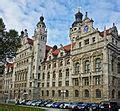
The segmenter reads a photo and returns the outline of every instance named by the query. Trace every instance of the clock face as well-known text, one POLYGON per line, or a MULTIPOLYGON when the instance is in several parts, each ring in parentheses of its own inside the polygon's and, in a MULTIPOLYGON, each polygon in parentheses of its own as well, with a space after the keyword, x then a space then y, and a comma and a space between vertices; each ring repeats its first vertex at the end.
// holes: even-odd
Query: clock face
POLYGON ((87 24, 84 28, 84 32, 88 32, 88 27, 87 24))

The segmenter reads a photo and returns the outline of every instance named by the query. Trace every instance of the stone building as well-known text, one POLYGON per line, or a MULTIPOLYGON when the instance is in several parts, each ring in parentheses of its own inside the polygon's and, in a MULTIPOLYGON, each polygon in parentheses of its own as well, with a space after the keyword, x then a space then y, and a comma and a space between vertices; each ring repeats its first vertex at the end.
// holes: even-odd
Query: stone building
MULTIPOLYGON (((3 90, 4 92, 4 100, 6 100, 10 98, 13 99, 12 95, 13 81, 12 82, 13 73, 14 63, 7 63, 5 67, 5 73, 3 77, 5 79, 2 79, 4 84, 3 90)), ((2 83, 2 85, 3 85, 3 84, 2 83)))
POLYGON ((61 45, 62 46, 58 48, 55 44, 53 47, 47 45, 47 32, 46 25, 44 22, 44 18, 45 17, 41 16, 39 21, 34 32, 34 35, 32 39, 28 38, 27 30, 21 32, 22 46, 18 51, 18 55, 17 55, 15 60, 13 73, 12 80, 13 84, 12 93, 13 97, 17 99, 36 99, 40 98, 45 99, 52 99, 58 101, 80 101, 95 102, 99 102, 105 100, 116 100, 114 101, 120 100, 120 82, 119 84, 120 78, 120 38, 118 34, 117 28, 114 23, 110 29, 104 28, 104 31, 100 31, 96 28, 94 28, 93 23, 94 21, 88 17, 86 12, 84 19, 83 20, 83 15, 79 10, 75 15, 75 19, 71 26, 69 35, 71 43, 65 46, 61 45))
POLYGON ((99 102, 105 100, 120 100, 120 82, 119 84, 120 78, 120 37, 118 36, 118 32, 116 27, 114 23, 112 27, 108 29, 104 28, 104 31, 100 32, 99 30, 94 28, 93 23, 94 21, 88 17, 86 12, 84 19, 83 18, 83 14, 79 11, 75 15, 75 20, 72 25, 70 29, 70 33, 69 35, 71 42, 71 44, 64 46, 61 45, 61 48, 57 48, 57 46, 55 46, 49 50, 44 61, 42 62, 41 67, 41 77, 40 94, 40 98, 47 99, 70 101, 78 101, 95 102, 99 102))
POLYGON ((3 90, 4 86, 3 88, 3 81, 4 83, 3 78, 3 74, 0 74, 0 101, 3 101, 4 97, 3 90))

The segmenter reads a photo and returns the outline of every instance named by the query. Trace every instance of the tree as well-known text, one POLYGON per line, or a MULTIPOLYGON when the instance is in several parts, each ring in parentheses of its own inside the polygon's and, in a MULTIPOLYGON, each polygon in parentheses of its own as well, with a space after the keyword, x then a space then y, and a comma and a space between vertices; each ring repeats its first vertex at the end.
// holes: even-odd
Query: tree
POLYGON ((6 62, 6 58, 11 58, 11 59, 16 56, 16 53, 18 49, 21 45, 21 40, 20 36, 19 36, 17 31, 13 29, 11 29, 7 32, 8 31, 4 31, 6 30, 5 27, 4 23, 2 18, 0 18, 0 68, 2 65, 1 64, 7 63, 6 62))

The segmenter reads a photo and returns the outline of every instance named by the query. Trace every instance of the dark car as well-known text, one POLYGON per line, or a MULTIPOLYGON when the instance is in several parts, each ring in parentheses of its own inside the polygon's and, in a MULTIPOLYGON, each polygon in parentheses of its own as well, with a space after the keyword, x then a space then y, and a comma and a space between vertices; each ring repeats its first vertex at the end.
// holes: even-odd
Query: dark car
POLYGON ((52 104, 52 107, 55 108, 60 108, 60 104, 61 105, 65 102, 56 102, 52 104))
POLYGON ((100 111, 117 111, 118 110, 118 106, 117 102, 103 101, 105 102, 101 102, 99 106, 100 107, 100 111))
POLYGON ((81 111, 89 111, 89 109, 90 105, 86 103, 82 103, 84 104, 78 104, 76 108, 77 109, 79 109, 81 111))
POLYGON ((100 107, 99 109, 99 104, 97 103, 92 103, 90 107, 92 110, 93 111, 99 111, 100 107))

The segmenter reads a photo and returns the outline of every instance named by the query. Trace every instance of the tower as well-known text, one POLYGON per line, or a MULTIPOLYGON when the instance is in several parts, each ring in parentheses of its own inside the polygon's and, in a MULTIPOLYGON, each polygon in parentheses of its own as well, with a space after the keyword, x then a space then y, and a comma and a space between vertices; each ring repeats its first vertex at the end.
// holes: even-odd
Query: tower
POLYGON ((39 97, 36 96, 40 96, 38 94, 39 89, 37 87, 39 83, 39 80, 38 79, 40 75, 40 71, 41 63, 44 59, 45 57, 46 47, 47 37, 47 33, 46 26, 44 22, 44 17, 42 16, 41 15, 40 20, 37 24, 37 26, 34 33, 34 47, 33 51, 34 49, 33 54, 33 64, 32 68, 33 70, 30 78, 31 78, 33 95, 35 97, 33 97, 34 99, 39 97))
POLYGON ((69 37, 70 35, 70 40, 73 42, 75 42, 77 37, 80 32, 81 28, 83 15, 80 11, 79 9, 78 11, 75 15, 75 20, 72 24, 72 27, 70 29, 70 34, 69 37))

